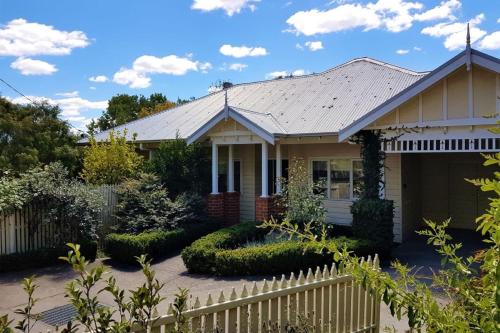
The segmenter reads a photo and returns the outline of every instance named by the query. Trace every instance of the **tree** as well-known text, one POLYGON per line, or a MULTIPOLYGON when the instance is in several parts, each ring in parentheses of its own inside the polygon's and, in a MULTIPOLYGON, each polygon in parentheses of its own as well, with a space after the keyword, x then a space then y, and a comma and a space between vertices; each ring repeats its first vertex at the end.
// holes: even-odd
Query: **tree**
POLYGON ((22 105, 14 104, 0 96, 0 171, 11 170, 15 173, 23 172, 33 167, 48 164, 52 162, 59 161, 74 174, 80 169, 80 152, 77 146, 78 136, 72 133, 69 124, 59 118, 61 111, 59 107, 51 105, 45 102, 33 104, 22 105))
POLYGON ((102 114, 96 121, 92 121, 88 126, 89 132, 92 133, 109 129, 129 122, 158 112, 175 107, 179 104, 169 100, 166 96, 160 93, 154 93, 147 97, 140 95, 119 94, 114 96, 109 100, 107 109, 102 114))
POLYGON ((134 142, 128 143, 126 139, 126 129, 122 134, 119 132, 110 131, 107 141, 101 142, 97 142, 95 138, 91 136, 89 139, 89 146, 85 147, 84 151, 83 170, 81 176, 87 183, 99 185, 108 184, 117 184, 129 177, 133 177, 141 170, 143 159, 135 150, 134 142))
POLYGON ((174 140, 163 142, 153 156, 152 160, 149 162, 148 169, 159 176, 161 181, 167 188, 171 197, 174 198, 181 193, 186 192, 191 192, 199 194, 204 194, 208 192, 210 176, 210 165, 208 157, 208 153, 200 144, 196 143, 188 145, 184 139, 177 138, 174 140))

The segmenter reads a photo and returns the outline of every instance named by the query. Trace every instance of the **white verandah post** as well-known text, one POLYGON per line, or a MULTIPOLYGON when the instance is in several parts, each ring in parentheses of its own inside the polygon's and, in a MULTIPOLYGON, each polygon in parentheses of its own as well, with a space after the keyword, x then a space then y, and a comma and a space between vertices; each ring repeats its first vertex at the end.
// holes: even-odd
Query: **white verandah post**
POLYGON ((261 197, 266 198, 268 197, 268 147, 267 142, 263 142, 265 143, 262 143, 262 165, 261 169, 262 173, 261 177, 262 185, 262 192, 261 197))
POLYGON ((234 170, 233 151, 233 146, 231 143, 228 147, 228 192, 233 192, 235 191, 234 186, 234 170))
POLYGON ((217 194, 219 193, 218 184, 218 145, 214 142, 212 142, 212 194, 217 194))
POLYGON ((282 163, 281 150, 281 146, 278 142, 276 145, 276 194, 281 194, 281 187, 282 169, 282 163))

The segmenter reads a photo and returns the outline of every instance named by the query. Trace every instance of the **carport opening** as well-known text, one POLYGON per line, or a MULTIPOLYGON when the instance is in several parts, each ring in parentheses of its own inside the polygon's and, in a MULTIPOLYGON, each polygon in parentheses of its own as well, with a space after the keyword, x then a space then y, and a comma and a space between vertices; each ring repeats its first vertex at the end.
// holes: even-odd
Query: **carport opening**
POLYGON ((475 219, 484 212, 488 205, 488 195, 477 187, 466 181, 465 179, 492 177, 493 167, 483 167, 484 158, 478 153, 422 153, 420 154, 402 154, 401 165, 402 171, 403 239, 414 237, 416 230, 420 230, 424 224, 423 218, 439 222, 451 217, 450 228, 464 231, 476 229, 475 219))

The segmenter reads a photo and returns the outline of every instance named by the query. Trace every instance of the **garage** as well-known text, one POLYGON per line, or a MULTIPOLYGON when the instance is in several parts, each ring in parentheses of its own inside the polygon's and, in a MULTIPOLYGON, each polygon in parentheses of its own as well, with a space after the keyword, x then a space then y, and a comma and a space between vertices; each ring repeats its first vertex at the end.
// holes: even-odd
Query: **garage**
POLYGON ((464 179, 468 179, 491 177, 494 167, 486 167, 482 165, 484 158, 478 153, 414 153, 414 154, 401 154, 401 161, 403 220, 404 220, 403 233, 405 238, 410 237, 416 229, 422 226, 424 218, 436 221, 442 221, 450 217, 451 219, 450 228, 459 229, 475 229, 475 218, 482 214, 488 205, 488 195, 464 179))

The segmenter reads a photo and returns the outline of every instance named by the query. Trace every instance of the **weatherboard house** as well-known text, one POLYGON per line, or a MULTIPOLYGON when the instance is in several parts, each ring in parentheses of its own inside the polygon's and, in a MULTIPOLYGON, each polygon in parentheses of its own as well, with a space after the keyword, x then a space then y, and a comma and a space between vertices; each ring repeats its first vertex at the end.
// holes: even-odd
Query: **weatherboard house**
MULTIPOLYGON (((465 50, 431 72, 416 72, 368 58, 358 58, 318 74, 239 84, 160 113, 122 125, 115 130, 127 129, 130 139, 134 133, 141 148, 153 151, 161 141, 174 139, 178 135, 189 143, 202 142, 212 147, 212 190, 208 200, 210 214, 235 222, 241 220, 262 220, 268 218, 273 209, 273 195, 281 192, 279 178, 286 175, 288 164, 294 157, 305 159, 311 181, 324 181, 325 198, 324 203, 328 211, 327 218, 330 223, 349 225, 351 221, 350 206, 357 197, 361 172, 360 147, 349 140, 360 130, 381 129, 388 140, 384 140, 383 149, 386 153, 383 196, 395 202, 394 241, 401 242, 413 235, 424 217, 439 220, 452 217, 451 227, 469 229, 474 228, 474 219, 487 204, 487 197, 462 179, 485 176, 492 171, 484 170, 479 152, 500 151, 500 138, 489 131, 500 115, 500 60, 471 48, 469 42, 465 50)), ((96 138, 103 141, 108 134, 103 131, 96 138)))

